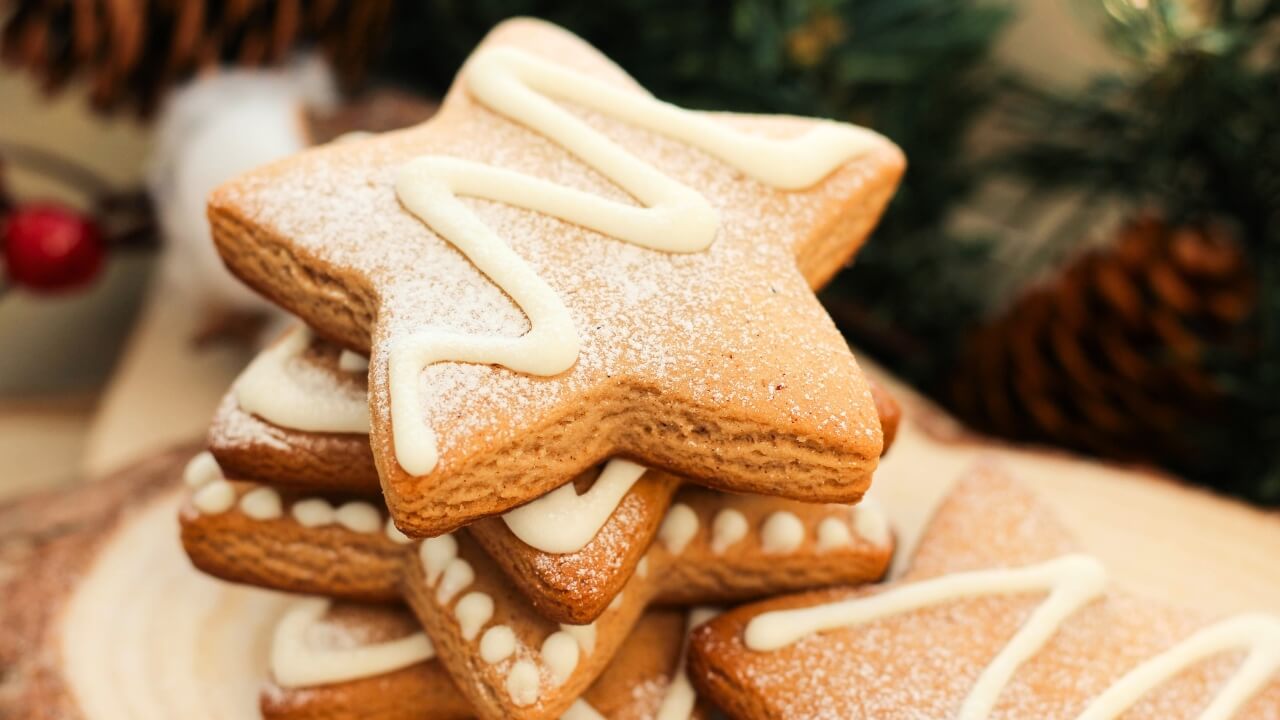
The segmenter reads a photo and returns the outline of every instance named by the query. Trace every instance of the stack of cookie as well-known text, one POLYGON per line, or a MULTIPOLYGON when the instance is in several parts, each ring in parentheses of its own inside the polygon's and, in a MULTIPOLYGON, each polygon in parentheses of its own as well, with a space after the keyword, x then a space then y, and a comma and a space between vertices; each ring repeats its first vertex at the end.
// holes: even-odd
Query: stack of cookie
POLYGON ((183 544, 197 567, 222 578, 305 595, 281 623, 273 642, 272 671, 262 705, 267 717, 386 718, 493 717, 687 717, 702 712, 684 670, 685 632, 724 606, 784 592, 874 581, 886 573, 893 540, 878 506, 863 497, 897 415, 891 400, 873 389, 812 292, 853 256, 888 200, 904 165, 891 143, 855 126, 796 118, 695 113, 657 101, 583 41, 544 23, 514 20, 496 29, 468 61, 435 119, 417 128, 316 149, 239 178, 213 194, 209 212, 219 250, 235 274, 303 322, 253 361, 229 392, 210 430, 210 452, 196 456, 185 472, 193 491, 181 515, 183 544))

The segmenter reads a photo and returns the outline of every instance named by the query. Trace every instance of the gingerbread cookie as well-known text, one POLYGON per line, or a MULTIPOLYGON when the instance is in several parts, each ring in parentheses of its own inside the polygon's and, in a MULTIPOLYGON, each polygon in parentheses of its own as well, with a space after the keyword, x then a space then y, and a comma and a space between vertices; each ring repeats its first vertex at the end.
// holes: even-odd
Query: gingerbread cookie
MULTIPOLYGON (((314 337, 302 327, 293 330, 252 362, 226 397, 210 432, 210 449, 230 476, 323 493, 332 490, 370 494, 378 487, 366 437, 358 433, 365 419, 363 372, 366 367, 361 358, 314 337)), ((658 470, 645 473, 631 463, 617 462, 512 511, 476 522, 467 528, 542 613, 557 622, 583 624, 599 616, 632 572, 651 541, 681 480, 658 470)), ((893 399, 874 382, 871 387, 887 440, 893 435, 901 413, 893 399)))
MULTIPOLYGON (((367 396, 368 359, 316 336, 306 326, 295 326, 250 363, 220 404, 208 433, 208 447, 228 475, 241 479, 293 487, 318 492, 375 493, 381 490, 368 439, 367 396)), ((884 439, 883 452, 891 447, 902 412, 891 394, 872 378, 868 379, 884 439)))
POLYGON ((369 443, 369 416, 367 383, 368 359, 316 338, 308 329, 299 325, 289 330, 250 362, 220 403, 208 433, 208 447, 228 476, 318 492, 377 493, 381 490, 369 443))
POLYGON ((727 495, 698 488, 685 489, 669 513, 659 537, 605 612, 590 625, 565 625, 548 620, 535 610, 466 531, 417 542, 404 537, 372 504, 358 501, 335 508, 319 499, 295 499, 272 487, 236 484, 218 478, 198 487, 181 515, 183 543, 196 566, 219 577, 295 592, 361 600, 405 599, 418 615, 441 660, 480 717, 557 717, 594 681, 643 610, 651 603, 722 602, 796 588, 873 580, 886 570, 893 544, 883 519, 866 506, 853 508, 805 504, 765 497, 727 495))
MULTIPOLYGON (((272 643, 272 680, 262 694, 262 711, 266 720, 297 720, 320 718, 331 720, 456 720, 475 717, 469 705, 440 664, 433 661, 434 649, 411 614, 395 608, 332 603, 321 599, 300 600, 281 620, 272 643)), ((563 717, 569 720, 588 720, 657 717, 677 719, 706 717, 706 709, 699 706, 681 662, 688 626, 705 616, 670 610, 651 610, 640 618, 605 670, 563 717)))
POLYGON ((988 466, 962 481, 940 508, 921 541, 909 572, 901 580, 869 590, 833 590, 778 598, 734 610, 694 632, 691 665, 694 682, 732 716, 744 718, 870 718, 899 717, 1136 719, 1141 718, 1272 718, 1280 716, 1280 617, 1258 614, 1215 619, 1111 590, 1106 569, 1097 559, 1077 552, 1071 537, 1032 493, 988 466))
POLYGON ((824 121, 688 112, 652 99, 604 57, 572 35, 540 22, 519 19, 498 27, 468 61, 436 118, 419 128, 313 150, 244 176, 214 192, 209 206, 215 239, 228 266, 251 285, 349 349, 370 353, 371 445, 389 505, 403 530, 415 536, 437 535, 544 495, 607 457, 626 456, 718 488, 820 501, 856 502, 865 490, 883 443, 874 404, 857 363, 810 291, 849 258, 878 218, 902 171, 902 156, 889 142, 869 131, 824 121))

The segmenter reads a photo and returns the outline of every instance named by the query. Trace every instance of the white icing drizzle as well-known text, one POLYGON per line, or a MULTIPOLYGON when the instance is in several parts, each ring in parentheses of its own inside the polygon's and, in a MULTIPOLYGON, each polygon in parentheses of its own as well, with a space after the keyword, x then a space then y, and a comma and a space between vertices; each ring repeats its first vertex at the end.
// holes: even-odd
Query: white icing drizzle
POLYGON ((606 718, 593 707, 583 699, 579 697, 561 717, 561 720, 606 720, 606 718))
POLYGON ((545 639, 541 648, 541 656, 548 669, 553 687, 559 687, 567 680, 576 668, 579 661, 580 647, 576 638, 563 630, 550 635, 545 639))
POLYGON ((677 503, 670 507, 659 529, 658 538, 673 556, 681 554, 696 534, 699 526, 698 516, 687 504, 677 503))
MULTIPOLYGON (((1074 554, 1029 567, 965 572, 920 581, 866 597, 803 608, 763 613, 749 622, 744 634, 744 642, 751 650, 768 651, 784 647, 812 633, 847 627, 965 598, 1049 590, 1049 595, 981 674, 956 717, 962 720, 985 719, 1018 668, 1048 642, 1067 618, 1104 592, 1106 573, 1100 562, 1089 556, 1074 554)), ((1248 649, 1248 655, 1199 716, 1199 720, 1227 720, 1244 708, 1280 669, 1280 618, 1264 614, 1246 614, 1224 620, 1202 629, 1128 671, 1089 704, 1076 720, 1112 720, 1121 716, 1150 691, 1206 659, 1230 650, 1248 649)))
POLYGON ((241 512, 252 519, 262 521, 280 518, 284 511, 280 494, 273 488, 263 486, 255 488, 242 496, 239 502, 239 507, 241 512))
POLYGON ((766 552, 773 553, 793 552, 803 543, 805 535, 805 528, 798 516, 788 511, 776 511, 768 517, 762 527, 761 534, 762 549, 766 552))
POLYGON ((236 501, 236 493, 234 487, 228 481, 219 479, 208 483, 198 488, 193 495, 191 501, 194 508, 203 515, 214 515, 224 513, 233 507, 236 501))
POLYGON ((512 664, 506 679, 506 688, 513 703, 518 706, 527 706, 537 702, 540 692, 540 679, 538 667, 531 660, 520 660, 512 664))
POLYGON ((853 542, 852 534, 846 523, 842 519, 835 517, 827 517, 820 522, 817 528, 817 548, 821 551, 828 551, 851 546, 853 542))
POLYGON ((220 468, 212 454, 207 450, 199 453, 191 458, 184 468, 183 475, 183 481, 188 487, 198 488, 216 480, 222 479, 223 475, 220 468))
POLYGON ((549 493, 502 515, 507 527, 523 542, 543 552, 559 554, 579 551, 593 539, 646 469, 627 460, 613 459, 605 465, 596 481, 586 493, 579 495, 573 483, 566 484, 549 493))
POLYGON ((1234 649, 1249 649, 1249 654, 1227 683, 1218 691, 1209 705, 1199 716, 1199 720, 1227 720, 1241 710, 1269 681, 1280 668, 1280 618, 1262 614, 1248 614, 1227 619, 1200 630, 1174 646, 1132 669, 1094 700, 1077 720, 1108 720, 1118 717, 1148 692, 1199 662, 1222 652, 1234 649))
POLYGON ((691 610, 687 621, 685 642, 681 652, 677 670, 667 688, 661 703, 655 716, 655 720, 687 720, 691 717, 696 701, 696 696, 687 672, 688 636, 695 628, 713 618, 719 613, 716 609, 704 607, 696 607, 691 610))
POLYGON ((330 381, 319 385, 307 382, 307 375, 289 368, 299 360, 311 341, 311 331, 304 326, 297 326, 276 343, 259 354, 236 380, 233 390, 240 408, 280 427, 310 432, 368 434, 370 430, 369 411, 367 393, 344 386, 339 391, 330 381))
POLYGON ((953 574, 896 587, 878 594, 804 608, 766 612, 752 619, 745 630, 744 641, 748 648, 758 651, 776 650, 813 633, 857 625, 965 598, 1025 593, 1046 590, 1050 593, 981 674, 957 715, 958 720, 978 720, 987 716, 1018 667, 1045 645, 1065 619, 1103 593, 1107 574, 1101 563, 1090 556, 1071 554, 1043 563, 1021 568, 983 570, 953 574))
POLYGON ((362 501, 350 501, 337 508, 334 515, 334 521, 350 530, 361 533, 375 533, 382 528, 383 522, 381 514, 373 504, 362 501))
POLYGON ((495 606, 493 598, 484 592, 469 592, 460 599, 454 609, 455 615, 458 621, 461 635, 466 640, 470 641, 475 639, 485 624, 493 617, 495 606))
POLYGON ((741 541, 746 535, 749 529, 748 523, 744 515, 736 509, 729 508, 719 511, 712 522, 712 537, 710 547, 714 554, 722 554, 729 548, 741 541))
POLYGON ((578 642, 585 654, 590 655, 594 650, 596 642, 597 631, 596 624, 594 622, 584 625, 579 625, 561 624, 560 629, 574 637, 578 642))
POLYGON ((394 543, 403 545, 411 543, 413 540, 403 533, 394 523, 394 519, 389 517, 385 523, 385 535, 394 543))
POLYGON ((317 498, 309 498, 294 503, 290 510, 292 517, 302 526, 310 528, 333 524, 335 517, 335 511, 332 505, 325 500, 317 498))
POLYGON ((369 361, 368 357, 345 349, 339 354, 338 366, 341 371, 354 374, 359 373, 367 373, 369 366, 369 361))
POLYGON ((440 582, 437 588, 436 599, 439 604, 446 605, 455 597, 457 593, 469 586, 475 579, 474 569, 465 559, 455 557, 446 566, 441 576, 440 582))
POLYGON ((458 551, 458 545, 456 539, 450 534, 424 539, 419 548, 419 553, 428 585, 434 585, 449 563, 457 557, 458 551))
POLYGON ((557 97, 698 147, 760 181, 782 189, 798 190, 812 185, 867 148, 868 132, 849 126, 825 122, 801 137, 778 139, 747 135, 701 114, 686 111, 643 94, 631 92, 509 47, 479 51, 468 63, 462 78, 476 101, 555 142, 636 199, 640 206, 617 202, 517 172, 451 157, 427 156, 410 161, 400 171, 395 188, 402 204, 464 255, 520 307, 529 319, 530 331, 521 337, 473 336, 429 329, 397 341, 388 359, 393 441, 398 462, 409 474, 431 473, 439 457, 435 433, 420 417, 419 372, 438 361, 495 364, 520 372, 548 377, 568 370, 578 358, 579 340, 575 325, 559 295, 458 198, 477 197, 542 212, 622 241, 666 252, 697 252, 713 242, 720 220, 704 196, 642 161, 549 99, 557 97))
POLYGON ((513 631, 508 625, 496 625, 487 629, 481 638, 479 649, 481 657, 486 663, 495 664, 511 656, 516 651, 516 639, 513 631))
POLYGON ((326 598, 309 598, 297 602, 280 620, 273 637, 270 658, 271 672, 276 684, 286 688, 310 687, 383 675, 434 658, 434 649, 426 634, 419 632, 391 641, 348 648, 332 649, 317 649, 307 642, 308 630, 327 613, 330 603, 326 598))
POLYGON ((881 504, 873 497, 865 496, 860 503, 851 508, 851 521, 857 535, 877 546, 887 546, 891 540, 891 533, 887 516, 881 504))

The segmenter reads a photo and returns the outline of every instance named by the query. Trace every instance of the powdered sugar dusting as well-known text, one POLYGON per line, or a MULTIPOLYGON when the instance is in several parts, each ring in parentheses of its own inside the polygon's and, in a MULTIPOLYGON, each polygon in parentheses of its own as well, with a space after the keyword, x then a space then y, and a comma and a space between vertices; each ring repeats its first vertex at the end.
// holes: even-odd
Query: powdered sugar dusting
POLYGON ((216 436, 211 440, 216 446, 231 449, 243 449, 259 447, 288 452, 292 447, 285 435, 286 431, 282 431, 256 417, 241 410, 233 392, 228 392, 220 403, 215 415, 212 432, 216 436))
POLYGON ((318 651, 338 651, 370 646, 400 639, 421 630, 415 618, 407 612, 386 610, 349 603, 333 603, 320 619, 306 627, 304 638, 305 647, 318 651))
MULTIPOLYGON (((749 695, 768 709, 770 716, 792 718, 934 718, 954 716, 982 671, 1044 599, 1043 593, 962 600, 808 637, 776 652, 747 651, 740 638, 749 610, 716 622, 716 632, 698 632, 699 653, 750 690, 749 695)), ((1115 592, 1073 614, 1040 652, 1023 664, 1000 695, 991 718, 1073 718, 1129 669, 1179 642, 1207 623, 1207 617, 1115 592)), ((958 571, 1028 564, 1062 554, 1067 533, 1032 495, 1008 481, 990 476, 966 481, 943 506, 921 544, 917 564, 902 582, 958 571)), ((1196 718, 1239 665, 1244 653, 1227 653, 1198 664, 1147 694, 1122 718, 1196 718)), ((1240 713, 1239 718, 1280 718, 1280 677, 1240 713)), ((814 596, 810 604, 831 599, 833 592, 814 596)), ((857 594, 853 591, 837 591, 837 598, 857 594)), ((764 604, 773 607, 788 600, 764 604)))
POLYGON ((638 540, 627 531, 646 524, 641 515, 641 504, 628 495, 589 544, 589 559, 581 557, 582 553, 563 555, 548 553, 538 553, 532 556, 533 564, 541 581, 563 591, 577 595, 599 595, 622 573, 624 564, 638 540))
MULTIPOLYGON (((366 399, 368 395, 367 376, 363 373, 342 371, 339 367, 340 348, 317 338, 313 338, 301 354, 289 358, 283 363, 282 372, 287 373, 290 381, 304 390, 318 408, 345 406, 354 400, 366 399)), ((244 411, 238 402, 234 385, 219 405, 213 425, 211 441, 217 447, 232 449, 270 448, 278 451, 315 452, 315 448, 301 449, 312 442, 305 435, 291 429, 277 426, 257 416, 244 411)))
MULTIPOLYGON (((852 162, 810 192, 775 192, 690 147, 576 107, 573 113, 669 176, 703 192, 721 214, 721 230, 708 252, 675 256, 632 246, 540 214, 485 201, 465 200, 565 301, 583 342, 576 367, 555 378, 536 378, 488 366, 440 363, 422 372, 423 417, 437 432, 442 468, 467 441, 505 441, 585 391, 619 378, 709 407, 730 406, 786 418, 778 424, 873 437, 879 426, 853 359, 796 268, 796 252, 841 203, 865 186, 876 167, 852 162)), ((373 338, 374 423, 387 419, 385 363, 388 342, 426 328, 516 336, 529 329, 522 312, 455 250, 399 206, 392 184, 396 170, 407 160, 422 154, 450 155, 513 169, 626 203, 625 194, 547 139, 456 96, 431 130, 414 130, 309 153, 272 171, 248 176, 227 191, 229 198, 252 223, 293 241, 298 251, 342 272, 352 272, 380 297, 378 337, 373 338)), ((806 127, 803 121, 782 119, 750 123, 753 130, 792 135, 806 127)))

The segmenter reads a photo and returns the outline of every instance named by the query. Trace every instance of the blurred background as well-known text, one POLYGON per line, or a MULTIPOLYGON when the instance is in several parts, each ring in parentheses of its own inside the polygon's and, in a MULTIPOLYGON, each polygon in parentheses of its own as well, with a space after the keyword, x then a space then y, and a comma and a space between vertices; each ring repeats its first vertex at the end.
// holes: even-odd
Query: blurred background
POLYGON ((281 318, 225 276, 208 243, 202 197, 218 182, 243 169, 351 131, 392 129, 428 118, 463 58, 493 23, 512 15, 538 15, 563 25, 592 41, 658 96, 688 107, 826 116, 874 127, 903 146, 910 164, 903 186, 866 250, 823 293, 823 301, 855 347, 985 433, 1166 469, 1197 483, 1265 505, 1280 504, 1280 0, 614 0, 0 0, 0 496, 108 470, 153 446, 200 436, 220 392, 281 318))

